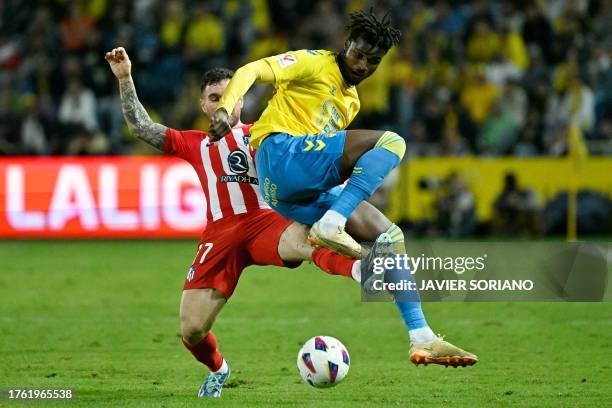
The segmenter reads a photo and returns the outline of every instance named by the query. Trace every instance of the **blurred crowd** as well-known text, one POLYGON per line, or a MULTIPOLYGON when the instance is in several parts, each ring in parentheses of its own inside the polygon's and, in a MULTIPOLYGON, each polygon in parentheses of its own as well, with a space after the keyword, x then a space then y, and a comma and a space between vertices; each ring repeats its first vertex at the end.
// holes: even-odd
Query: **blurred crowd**
MULTIPOLYGON (((105 51, 123 45, 132 59, 134 76, 139 97, 153 118, 170 127, 206 129, 208 125, 198 106, 200 76, 206 69, 220 65, 235 68, 249 61, 293 49, 341 49, 345 38, 344 27, 349 12, 370 6, 368 1, 298 0, 132 0, 50 0, 46 1, 4 0, 0 3, 0 155, 39 155, 130 154, 146 152, 146 147, 129 137, 122 116, 117 84, 103 58, 105 51)), ((592 154, 612 154, 612 14, 609 0, 421 1, 384 0, 372 2, 380 15, 390 10, 395 24, 403 33, 401 44, 389 53, 374 76, 359 86, 363 109, 352 127, 393 129, 408 140, 412 156, 469 155, 563 156, 568 153, 569 124, 577 124, 592 154)), ((246 100, 244 120, 256 120, 271 92, 270 87, 255 87, 246 100)))

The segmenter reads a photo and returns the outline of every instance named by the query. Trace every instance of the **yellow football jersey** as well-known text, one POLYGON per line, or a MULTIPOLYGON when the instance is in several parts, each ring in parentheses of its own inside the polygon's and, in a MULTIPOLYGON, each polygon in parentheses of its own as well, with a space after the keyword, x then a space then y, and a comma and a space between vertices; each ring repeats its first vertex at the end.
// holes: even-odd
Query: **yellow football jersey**
POLYGON ((260 118, 251 129, 251 144, 257 148, 262 140, 271 133, 279 132, 299 136, 332 132, 345 129, 355 117, 359 110, 360 104, 356 87, 345 84, 333 52, 324 50, 299 50, 263 59, 271 66, 275 76, 275 85, 277 89, 260 118))

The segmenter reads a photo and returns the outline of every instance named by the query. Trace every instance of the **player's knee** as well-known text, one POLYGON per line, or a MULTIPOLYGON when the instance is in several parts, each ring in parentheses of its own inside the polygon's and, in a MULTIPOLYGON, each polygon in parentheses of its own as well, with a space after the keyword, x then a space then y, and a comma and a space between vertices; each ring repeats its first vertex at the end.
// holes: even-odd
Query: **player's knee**
POLYGON ((285 230, 281 236, 278 247, 279 256, 285 261, 290 261, 290 262, 310 259, 313 249, 307 240, 308 234, 308 227, 302 224, 294 222, 285 230))
POLYGON ((197 319, 182 319, 181 324, 181 335, 184 341, 192 345, 199 343, 207 334, 211 327, 207 327, 201 320, 197 319))
POLYGON ((386 131, 379 139, 375 145, 375 147, 380 147, 384 148, 398 156, 400 160, 404 157, 406 149, 406 145, 405 141, 401 136, 394 132, 386 131))

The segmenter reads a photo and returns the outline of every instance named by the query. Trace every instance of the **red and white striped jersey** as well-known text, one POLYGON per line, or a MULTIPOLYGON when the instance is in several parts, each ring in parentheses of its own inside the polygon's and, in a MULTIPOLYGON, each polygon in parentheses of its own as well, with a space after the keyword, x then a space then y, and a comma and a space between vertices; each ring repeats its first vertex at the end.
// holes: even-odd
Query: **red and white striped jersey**
POLYGON ((182 158, 191 164, 195 170, 201 183, 207 202, 207 221, 216 221, 227 216, 243 214, 251 210, 270 208, 263 199, 261 195, 254 162, 255 151, 249 146, 250 129, 251 125, 245 125, 234 129, 218 142, 210 142, 208 133, 195 130, 180 131, 168 128, 166 134, 164 153, 182 158))

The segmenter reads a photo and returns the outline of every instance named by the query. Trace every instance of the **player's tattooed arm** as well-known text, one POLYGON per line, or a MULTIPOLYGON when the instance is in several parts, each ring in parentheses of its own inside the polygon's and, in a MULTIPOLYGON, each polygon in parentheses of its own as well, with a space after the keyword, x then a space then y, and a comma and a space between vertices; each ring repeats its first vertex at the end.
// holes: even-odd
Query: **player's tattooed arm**
POLYGON ((163 151, 167 127, 158 123, 153 122, 141 103, 138 99, 132 78, 129 75, 128 77, 119 79, 122 109, 124 117, 128 124, 129 129, 135 136, 158 149, 163 151))
POLYGON ((151 120, 148 114, 138 99, 133 81, 131 75, 131 62, 127 53, 123 47, 117 47, 105 54, 105 59, 108 63, 115 77, 119 80, 121 100, 123 113, 131 132, 136 136, 142 140, 158 149, 163 150, 165 141, 166 127, 151 120))

